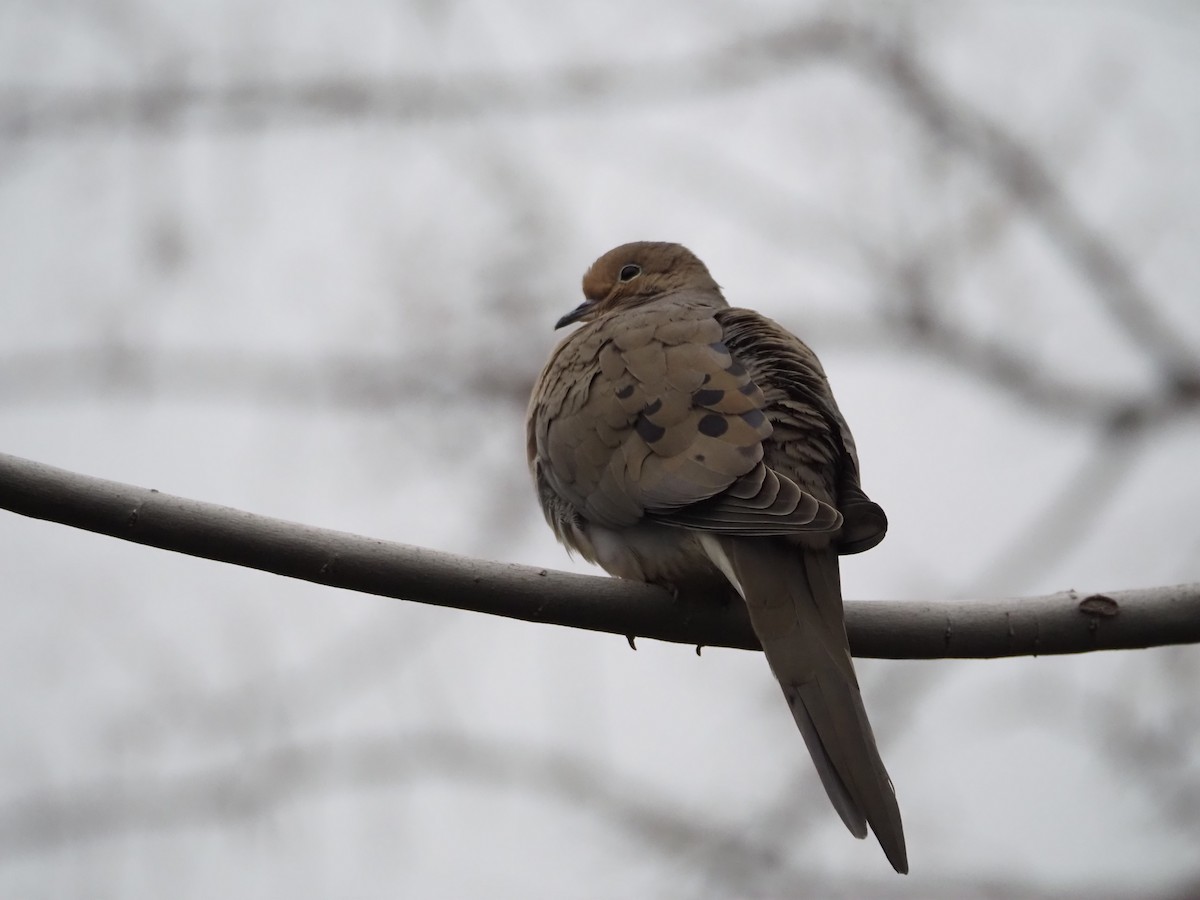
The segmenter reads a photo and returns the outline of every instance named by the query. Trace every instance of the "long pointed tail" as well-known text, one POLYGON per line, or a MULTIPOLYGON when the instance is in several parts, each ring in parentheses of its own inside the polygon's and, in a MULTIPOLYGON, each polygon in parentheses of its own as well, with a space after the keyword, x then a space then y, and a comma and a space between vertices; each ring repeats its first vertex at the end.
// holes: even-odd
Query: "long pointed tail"
POLYGON ((902 823, 892 783, 880 758, 855 675, 846 636, 837 555, 833 550, 805 550, 775 539, 722 537, 704 542, 709 554, 745 598, 753 626, 771 667, 782 688, 826 790, 840 816, 855 837, 865 838, 868 822, 895 871, 907 874, 908 866, 902 823))

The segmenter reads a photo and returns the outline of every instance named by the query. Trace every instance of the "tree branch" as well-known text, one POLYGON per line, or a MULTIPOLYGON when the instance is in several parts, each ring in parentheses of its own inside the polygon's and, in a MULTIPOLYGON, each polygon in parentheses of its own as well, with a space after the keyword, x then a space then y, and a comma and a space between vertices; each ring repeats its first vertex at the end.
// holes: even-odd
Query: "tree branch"
MULTIPOLYGON (((240 757, 233 766, 221 763, 167 779, 141 773, 129 782, 106 778, 79 784, 66 792, 36 788, 0 803, 0 859, 41 852, 97 838, 138 832, 155 834, 213 824, 222 825, 255 818, 305 796, 335 790, 374 789, 440 777, 486 785, 514 784, 582 808, 590 807, 655 844, 671 847, 716 839, 717 828, 671 811, 672 803, 645 784, 631 790, 629 774, 604 771, 598 762, 558 752, 439 732, 362 735, 349 740, 290 742, 240 757)), ((747 854, 754 853, 753 843, 744 840, 738 849, 747 854)))
MULTIPOLYGON (((636 775, 583 756, 501 740, 430 731, 423 732, 362 734, 349 739, 293 741, 240 755, 235 761, 208 765, 170 776, 141 772, 128 778, 102 777, 70 785, 70 790, 35 788, 5 799, 0 806, 0 859, 13 861, 122 836, 167 834, 256 820, 307 797, 359 791, 377 792, 404 786, 445 781, 488 789, 518 788, 526 795, 596 817, 630 840, 655 848, 662 861, 684 856, 690 866, 700 857, 707 863, 708 884, 744 896, 748 884, 772 888, 768 895, 869 896, 877 892, 879 881, 866 874, 832 876, 821 869, 794 863, 734 825, 706 821, 654 784, 640 782, 636 775)), ((1024 873, 1011 873, 999 881, 964 876, 938 876, 937 884, 887 890, 891 897, 1013 897, 1038 895, 1035 883, 1023 881, 1024 873)), ((1107 900, 1128 895, 1089 886, 1086 891, 1061 893, 1055 896, 1107 900)), ((1194 891, 1181 889, 1149 896, 1164 898, 1196 896, 1194 891)))
POLYGON ((163 82, 127 88, 116 85, 61 88, 31 86, 0 91, 0 141, 78 137, 114 131, 171 135, 192 127, 229 133, 257 132, 270 128, 375 120, 402 123, 421 123, 539 112, 574 112, 583 106, 647 105, 740 89, 776 79, 799 64, 827 58, 863 40, 858 27, 833 20, 804 21, 733 39, 713 48, 649 62, 583 63, 531 71, 500 69, 458 72, 450 82, 444 76, 423 73, 385 77, 331 75, 287 80, 244 78, 229 83, 163 82))
POLYGON ((413 402, 412 398, 439 403, 462 402, 464 396, 489 402, 505 402, 522 411, 526 406, 533 376, 527 371, 498 371, 496 367, 471 366, 465 358, 448 361, 460 377, 453 381, 429 377, 410 360, 378 355, 337 353, 304 358, 218 347, 206 348, 162 347, 119 340, 99 340, 62 347, 48 347, 0 355, 0 405, 17 406, 114 396, 139 398, 168 392, 180 400, 260 403, 283 407, 389 410, 413 402))
POLYGON ((859 58, 864 72, 875 75, 882 89, 892 93, 928 131, 986 171, 1042 229, 1044 235, 1100 299, 1127 336, 1155 362, 1175 394, 1192 398, 1200 393, 1200 372, 1195 349, 1173 329, 1138 281, 1134 270, 1111 243, 1085 220, 1037 153, 980 111, 952 96, 932 73, 901 46, 883 39, 872 41, 867 32, 859 58))
MULTIPOLYGON (((532 621, 697 645, 758 649, 743 607, 710 597, 675 598, 659 588, 627 581, 479 560, 289 522, 74 473, 0 453, 0 508, 151 546, 350 590, 532 621)), ((847 626, 854 655, 881 658, 979 658, 1070 653, 1200 642, 1200 584, 1085 595, 1073 591, 1037 598, 951 602, 847 602, 847 626)))

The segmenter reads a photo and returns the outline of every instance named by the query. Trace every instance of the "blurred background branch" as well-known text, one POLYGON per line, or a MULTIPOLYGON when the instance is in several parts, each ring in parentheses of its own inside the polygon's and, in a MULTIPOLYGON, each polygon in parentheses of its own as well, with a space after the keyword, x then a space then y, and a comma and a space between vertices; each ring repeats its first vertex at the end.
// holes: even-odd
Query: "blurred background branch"
MULTIPOLYGON (((491 792, 517 791, 550 806, 564 805, 597 818, 633 845, 647 841, 686 868, 702 863, 711 880, 707 889, 722 892, 762 891, 848 897, 871 888, 873 881, 863 876, 831 879, 810 867, 781 867, 784 849, 775 850, 733 828, 698 817, 630 772, 608 771, 602 762, 534 746, 522 746, 450 733, 362 734, 337 746, 309 741, 283 745, 231 762, 217 762, 181 776, 78 784, 65 793, 30 792, 0 805, 0 861, 45 854, 64 848, 123 835, 195 830, 206 825, 227 828, 302 801, 311 793, 368 791, 423 782, 449 781, 491 792)), ((984 889, 989 896, 1018 896, 1036 891, 1036 885, 1019 877, 982 885, 977 879, 949 879, 931 894, 900 885, 898 896, 958 898, 984 889)), ((1179 887, 1149 897, 1174 897, 1179 887)), ((1117 898, 1122 894, 1102 891, 1093 896, 1117 898)))

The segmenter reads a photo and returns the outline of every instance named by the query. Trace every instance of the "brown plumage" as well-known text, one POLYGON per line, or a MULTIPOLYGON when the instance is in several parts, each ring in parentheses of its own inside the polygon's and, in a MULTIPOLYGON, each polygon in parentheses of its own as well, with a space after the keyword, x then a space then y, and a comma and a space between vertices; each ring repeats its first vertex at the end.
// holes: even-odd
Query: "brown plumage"
POLYGON ((527 424, 529 461, 545 516, 561 542, 614 575, 677 588, 717 580, 729 584, 745 599, 753 625, 835 808, 852 833, 865 838, 868 822, 896 871, 908 871, 899 808, 864 710, 845 634, 837 555, 867 550, 884 538, 887 517, 861 490, 855 445, 815 355, 804 343, 774 322, 750 310, 730 308, 703 263, 679 244, 640 242, 618 247, 598 259, 583 278, 585 300, 555 326, 584 322, 556 348, 533 390, 527 424))

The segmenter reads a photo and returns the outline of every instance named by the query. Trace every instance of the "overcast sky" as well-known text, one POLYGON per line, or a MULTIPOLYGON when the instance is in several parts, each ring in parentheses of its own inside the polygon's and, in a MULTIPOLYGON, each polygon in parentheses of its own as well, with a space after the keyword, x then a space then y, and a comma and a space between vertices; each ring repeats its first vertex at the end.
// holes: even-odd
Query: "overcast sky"
MULTIPOLYGON (((434 3, 51 3, 11 0, 0 24, 0 451, 247 510, 475 556, 587 571, 556 545, 535 504, 524 462, 523 404, 592 259, 628 239, 678 240, 704 259, 731 301, 779 319, 819 352, 859 444, 865 490, 889 512, 889 539, 842 565, 848 598, 943 599, 1137 587, 1200 580, 1200 421, 1172 374, 1200 368, 1200 14, 1190 4, 434 3)), ((34 897, 284 897, 1186 896, 1200 885, 1200 656, 1191 648, 1000 662, 860 662, 864 694, 906 820, 912 876, 894 876, 875 843, 853 841, 830 808, 761 655, 642 642, 635 655, 621 639, 339 592, 0 514, 0 895, 34 897)))

